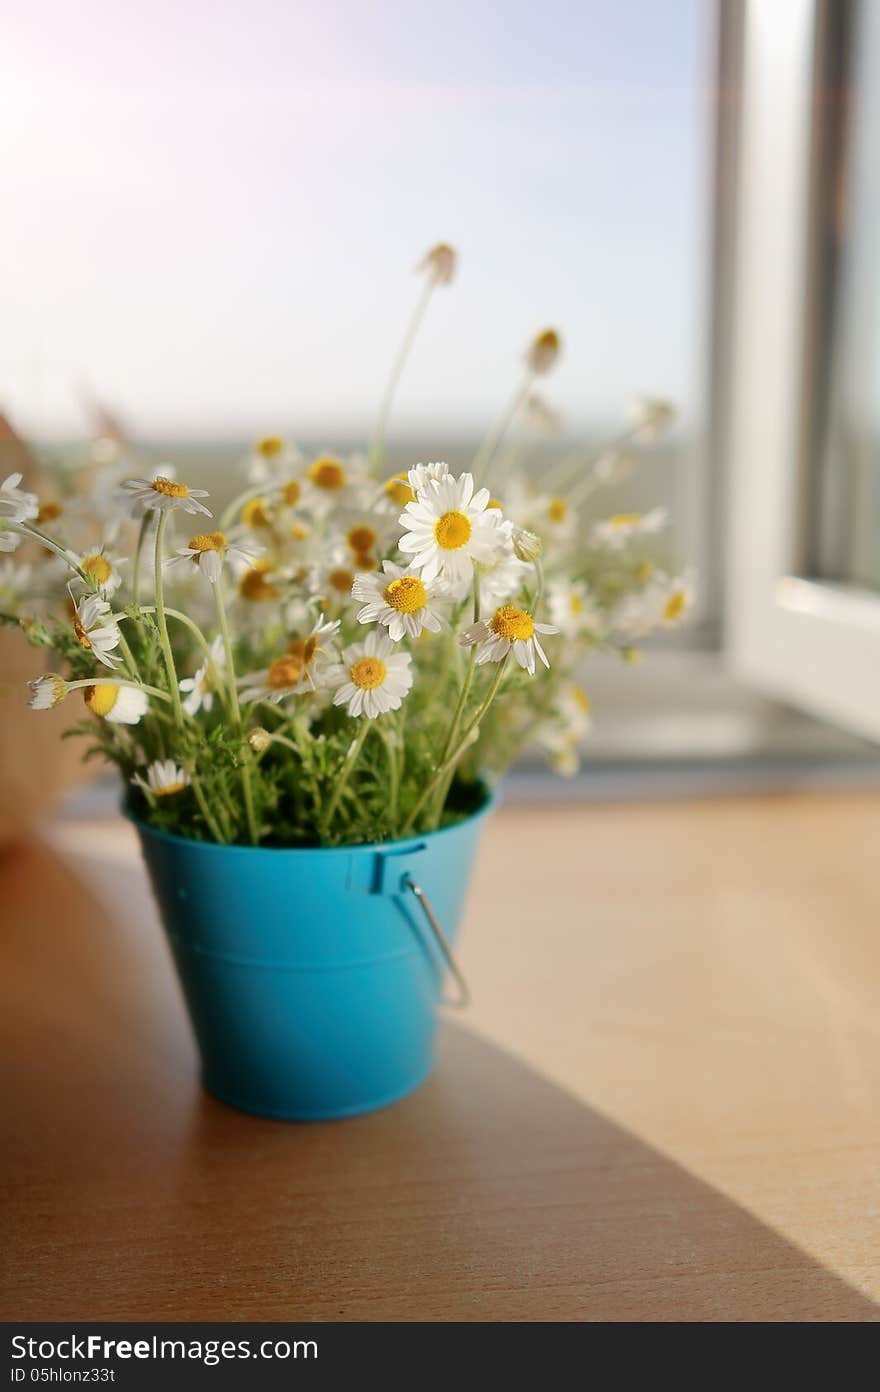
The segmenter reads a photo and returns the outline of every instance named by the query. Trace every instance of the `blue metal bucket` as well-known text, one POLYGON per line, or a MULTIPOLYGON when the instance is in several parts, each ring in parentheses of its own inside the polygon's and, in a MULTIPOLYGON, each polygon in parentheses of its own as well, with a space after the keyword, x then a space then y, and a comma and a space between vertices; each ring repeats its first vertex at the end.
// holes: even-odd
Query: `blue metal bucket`
POLYGON ((156 898, 174 956, 200 1049, 205 1088, 225 1102, 257 1114, 300 1120, 344 1117, 386 1106, 416 1088, 431 1072, 438 1011, 446 963, 415 889, 421 889, 448 942, 454 942, 483 820, 494 801, 489 797, 477 814, 444 830, 381 845, 307 849, 252 848, 200 842, 164 833, 135 820, 156 898))

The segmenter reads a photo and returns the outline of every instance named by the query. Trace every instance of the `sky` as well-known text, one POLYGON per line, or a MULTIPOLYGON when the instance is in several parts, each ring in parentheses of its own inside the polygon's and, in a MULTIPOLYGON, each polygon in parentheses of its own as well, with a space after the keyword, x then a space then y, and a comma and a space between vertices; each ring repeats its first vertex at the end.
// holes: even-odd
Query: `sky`
POLYGON ((412 268, 431 243, 449 240, 461 253, 457 281, 436 293, 394 409, 398 430, 446 420, 456 429, 480 426, 512 392, 528 338, 549 324, 563 333, 566 353, 544 391, 574 429, 614 416, 641 390, 675 397, 690 416, 699 404, 708 214, 707 149, 711 126, 711 4, 706 0, 445 0, 308 0, 153 1, 85 0, 79 4, 6 0, 0 54, 0 165, 5 183, 0 242, 0 401, 25 428, 41 434, 70 434, 82 428, 81 394, 93 390, 144 436, 302 435, 367 428, 420 284, 412 268))

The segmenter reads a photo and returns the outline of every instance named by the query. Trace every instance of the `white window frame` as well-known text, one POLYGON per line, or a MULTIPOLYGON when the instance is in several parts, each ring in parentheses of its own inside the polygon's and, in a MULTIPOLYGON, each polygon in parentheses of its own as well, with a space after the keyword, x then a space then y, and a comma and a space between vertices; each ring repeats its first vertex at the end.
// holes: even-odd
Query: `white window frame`
POLYGON ((725 653, 735 675, 758 689, 874 740, 880 738, 880 594, 803 577, 807 529, 806 495, 810 376, 805 364, 818 345, 811 342, 810 292, 812 127, 813 88, 822 30, 822 0, 747 0, 743 36, 742 104, 729 407, 730 512, 727 599, 725 609, 725 653))

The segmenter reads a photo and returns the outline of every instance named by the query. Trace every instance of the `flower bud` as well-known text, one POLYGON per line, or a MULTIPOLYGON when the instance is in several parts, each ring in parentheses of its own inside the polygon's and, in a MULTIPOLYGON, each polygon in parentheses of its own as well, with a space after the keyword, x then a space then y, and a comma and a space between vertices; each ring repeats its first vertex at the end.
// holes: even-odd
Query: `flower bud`
POLYGON ((261 727, 255 727, 248 732, 247 738, 247 742, 251 749, 258 754, 264 752, 269 746, 271 742, 271 737, 268 731, 261 727))
POLYGON ((512 541, 516 557, 523 562, 532 563, 539 559, 543 553, 543 544, 540 538, 534 533, 522 527, 515 527, 512 536, 512 541))
POLYGON ((561 342, 558 333, 553 329, 546 329, 537 335, 531 344, 526 356, 527 365, 531 372, 540 375, 549 372, 555 364, 561 350, 561 342))
POLYGON ((28 682, 31 693, 28 704, 32 709, 39 710, 51 709, 62 701, 67 694, 67 684, 62 677, 55 673, 48 673, 28 682))
POLYGON ((672 402, 663 399, 643 397, 637 400, 633 409, 633 425, 638 437, 644 441, 651 441, 668 428, 675 419, 676 411, 672 402))
POLYGON ((436 244, 431 248, 417 265, 416 270, 426 272, 433 285, 440 286, 449 284, 453 278, 456 268, 457 254, 452 246, 442 242, 436 244))

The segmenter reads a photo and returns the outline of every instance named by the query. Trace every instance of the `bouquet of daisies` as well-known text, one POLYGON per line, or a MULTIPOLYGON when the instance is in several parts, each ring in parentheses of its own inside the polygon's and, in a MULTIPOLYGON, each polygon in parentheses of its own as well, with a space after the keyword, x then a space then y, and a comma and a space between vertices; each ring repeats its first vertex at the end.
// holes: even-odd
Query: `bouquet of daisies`
POLYGON ((666 402, 642 401, 630 427, 590 459, 576 453, 536 478, 518 474, 499 449, 510 424, 521 411, 549 415, 533 391, 535 380, 553 368, 561 344, 551 329, 530 344, 516 394, 467 471, 455 476, 443 462, 420 463, 388 477, 384 441, 390 405, 404 360, 433 291, 452 280, 456 255, 440 244, 423 261, 424 286, 384 397, 375 436, 366 456, 303 455, 275 436, 259 440, 247 462, 246 486, 215 517, 211 498, 165 466, 153 476, 136 478, 126 457, 94 470, 88 484, 49 501, 22 490, 15 474, 0 485, 0 595, 5 618, 54 655, 51 670, 30 683, 30 706, 39 711, 76 696, 83 714, 70 728, 122 771, 134 812, 162 830, 223 843, 282 846, 372 843, 428 831, 470 814, 524 745, 539 745, 560 772, 574 772, 591 717, 579 674, 589 651, 612 651, 630 660, 642 634, 680 621, 690 604, 690 583, 660 566, 655 551, 665 512, 600 514, 595 496, 628 468, 622 446, 656 435, 672 416, 666 402))

